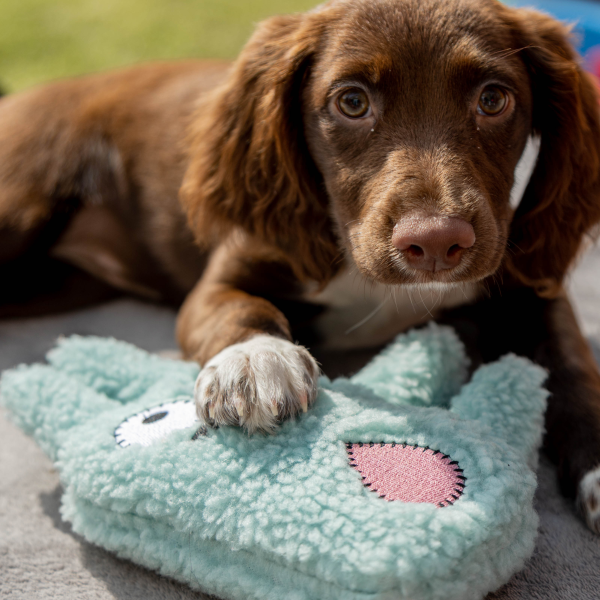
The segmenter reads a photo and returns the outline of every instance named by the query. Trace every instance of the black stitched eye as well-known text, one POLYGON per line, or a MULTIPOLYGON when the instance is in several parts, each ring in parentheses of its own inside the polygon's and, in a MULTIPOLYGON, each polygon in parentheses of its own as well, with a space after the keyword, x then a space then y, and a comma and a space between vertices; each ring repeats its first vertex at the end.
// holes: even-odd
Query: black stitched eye
POLYGON ((368 98, 366 93, 360 89, 356 88, 353 88, 340 95, 337 102, 339 109, 345 116, 355 119, 365 116, 368 112, 370 107, 368 98))
POLYGON ((191 427, 198 423, 194 400, 186 396, 170 400, 160 405, 137 413, 124 420, 115 430, 114 434, 116 444, 122 448, 132 445, 150 446, 151 444, 175 431, 191 427))
POLYGON ((168 412, 160 412, 152 415, 146 418, 142 421, 142 424, 150 424, 163 419, 164 418, 168 415, 168 412))
POLYGON ((495 116, 502 113, 507 104, 507 94, 500 88, 493 86, 487 86, 480 95, 478 106, 478 113, 489 116, 495 116))

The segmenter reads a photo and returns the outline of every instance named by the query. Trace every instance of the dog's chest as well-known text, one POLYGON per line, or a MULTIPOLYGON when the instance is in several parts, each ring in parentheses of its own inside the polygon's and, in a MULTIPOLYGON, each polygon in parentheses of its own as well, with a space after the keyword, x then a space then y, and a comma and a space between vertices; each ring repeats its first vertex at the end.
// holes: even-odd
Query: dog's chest
POLYGON ((477 298, 481 286, 476 283, 466 283, 452 288, 444 287, 427 289, 405 286, 387 286, 371 281, 350 269, 346 269, 321 292, 307 297, 309 301, 321 304, 327 307, 314 323, 316 330, 323 342, 323 347, 329 349, 347 349, 372 347, 386 343, 402 331, 435 318, 444 310, 472 302, 477 298))

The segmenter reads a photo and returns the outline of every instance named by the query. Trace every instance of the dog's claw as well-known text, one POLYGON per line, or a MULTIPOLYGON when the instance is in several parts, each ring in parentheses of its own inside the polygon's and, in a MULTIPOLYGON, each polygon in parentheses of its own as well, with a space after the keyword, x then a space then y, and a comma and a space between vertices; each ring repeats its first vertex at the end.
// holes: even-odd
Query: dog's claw
POLYGON ((594 469, 588 472, 580 482, 577 502, 589 528, 597 534, 600 534, 600 465, 594 469))
POLYGON ((214 419, 215 415, 215 409, 213 405, 209 405, 208 410, 210 419, 214 419))
POLYGON ((273 415, 273 416, 277 417, 279 412, 278 409, 277 402, 275 401, 273 401, 270 406, 271 412, 273 415))
POLYGON ((244 401, 239 398, 235 400, 235 406, 238 414, 240 418, 243 418, 245 413, 245 408, 244 401))
POLYGON ((308 400, 306 392, 303 392, 300 396, 300 402, 303 414, 304 413, 306 413, 308 409, 308 400))

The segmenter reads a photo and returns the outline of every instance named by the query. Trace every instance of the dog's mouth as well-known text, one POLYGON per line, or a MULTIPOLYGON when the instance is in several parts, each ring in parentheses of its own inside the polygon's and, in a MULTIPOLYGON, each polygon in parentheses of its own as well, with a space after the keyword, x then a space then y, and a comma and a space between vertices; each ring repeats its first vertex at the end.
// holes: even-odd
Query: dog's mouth
MULTIPOLYGON (((475 283, 491 277, 497 272, 501 262, 502 253, 497 249, 492 249, 488 256, 479 248, 475 246, 455 251, 461 257, 453 266, 434 258, 424 259, 422 254, 417 255, 419 269, 412 265, 406 257, 406 253, 401 253, 395 248, 387 248, 383 251, 366 251, 362 246, 360 250, 353 249, 351 253, 352 261, 363 276, 373 281, 390 286, 406 286, 423 289, 432 289, 438 291, 444 289, 450 289, 463 284, 475 283)), ((408 259, 414 259, 410 254, 408 259)))
POLYGON ((463 284, 477 282, 491 275, 494 271, 479 273, 480 269, 474 269, 473 264, 476 258, 474 253, 466 252, 462 258, 459 265, 449 268, 443 268, 437 265, 431 265, 432 269, 416 269, 407 264, 402 255, 397 252, 389 251, 378 256, 374 254, 352 251, 351 257, 356 269, 367 279, 380 284, 393 287, 403 286, 415 289, 440 291, 452 289, 463 284))

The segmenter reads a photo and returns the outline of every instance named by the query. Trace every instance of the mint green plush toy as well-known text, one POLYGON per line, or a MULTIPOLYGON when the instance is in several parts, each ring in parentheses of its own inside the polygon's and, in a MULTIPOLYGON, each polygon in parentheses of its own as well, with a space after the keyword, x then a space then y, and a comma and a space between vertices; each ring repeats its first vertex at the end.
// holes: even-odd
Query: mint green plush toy
POLYGON ((541 387, 546 373, 524 359, 510 355, 478 369, 466 385, 467 362, 463 347, 451 329, 433 326, 401 336, 354 377, 332 381, 322 377, 320 394, 310 412, 281 425, 274 436, 249 435, 238 428, 205 429, 196 419, 191 394, 199 368, 194 364, 163 359, 112 339, 74 337, 62 341, 48 356, 49 365, 22 366, 4 374, 0 397, 22 429, 33 436, 58 467, 64 489, 62 516, 87 540, 208 593, 235 600, 442 600, 479 598, 507 581, 532 553, 537 524, 532 502, 536 481, 533 471, 540 443, 547 392, 541 387))

